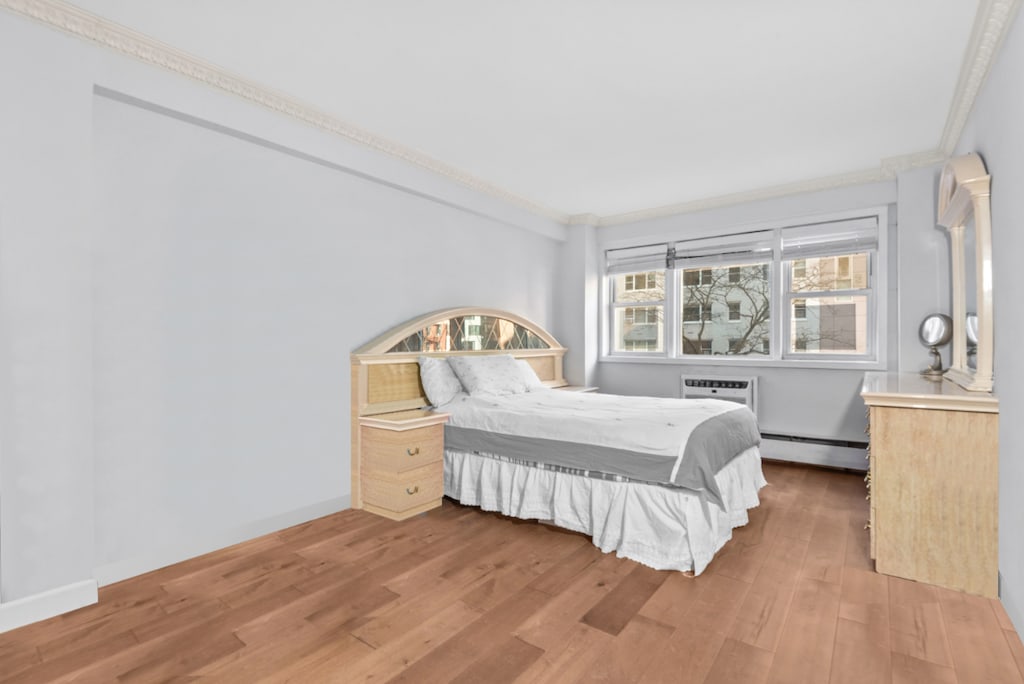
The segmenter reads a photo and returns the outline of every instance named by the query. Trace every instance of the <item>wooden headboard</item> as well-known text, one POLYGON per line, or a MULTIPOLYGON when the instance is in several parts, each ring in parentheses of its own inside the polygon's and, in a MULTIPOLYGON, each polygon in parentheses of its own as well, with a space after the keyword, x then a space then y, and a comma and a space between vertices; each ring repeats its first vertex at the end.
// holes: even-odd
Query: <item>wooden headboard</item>
POLYGON ((352 412, 355 417, 419 408, 428 404, 420 383, 417 359, 421 356, 489 355, 506 354, 527 360, 544 383, 553 387, 566 385, 562 369, 562 361, 566 350, 546 331, 528 320, 511 313, 497 310, 474 308, 457 308, 433 312, 399 325, 354 351, 351 356, 352 388, 352 412))
MULTIPOLYGON (((526 360, 545 384, 554 388, 568 385, 563 376, 563 358, 566 351, 550 333, 534 323, 517 315, 499 310, 464 307, 431 312, 394 327, 351 353, 351 410, 352 462, 355 467, 360 449, 359 418, 425 407, 428 403, 420 383, 418 361, 419 356, 491 355, 506 354, 526 360)), ((353 507, 359 506, 357 477, 353 472, 353 507)))

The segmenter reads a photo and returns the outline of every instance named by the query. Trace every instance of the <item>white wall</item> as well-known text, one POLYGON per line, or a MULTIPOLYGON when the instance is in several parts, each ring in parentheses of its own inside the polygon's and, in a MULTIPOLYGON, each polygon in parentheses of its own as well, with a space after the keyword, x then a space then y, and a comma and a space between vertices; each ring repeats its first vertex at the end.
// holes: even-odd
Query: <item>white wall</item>
POLYGON ((999 545, 1002 601, 1018 630, 1024 629, 1024 507, 1024 427, 1020 419, 1024 412, 1024 360, 1020 351, 1024 333, 1024 307, 1021 303, 1019 278, 1024 250, 1024 126, 1024 91, 1021 87, 1021 76, 1024 72, 1024 15, 1018 13, 970 116, 957 148, 957 154, 976 151, 981 154, 992 177, 992 223, 994 259, 993 268, 995 347, 995 391, 1000 401, 999 442, 1000 446, 999 545))
MULTIPOLYGON (((937 187, 941 166, 936 165, 902 172, 898 175, 898 245, 897 272, 899 292, 898 305, 899 367, 906 372, 917 372, 929 366, 929 351, 919 340, 919 325, 927 315, 935 313, 951 313, 952 305, 950 274, 950 247, 947 232, 937 225, 937 187)), ((948 365, 951 357, 950 345, 946 345, 941 351, 944 365, 948 365)))
POLYGON ((21 598, 98 575, 105 582, 345 504, 349 495, 349 351, 386 329, 424 311, 460 304, 507 308, 550 327, 556 313, 556 267, 565 233, 564 227, 425 171, 190 81, 0 12, 0 57, 19 68, 0 70, 5 105, 0 110, 0 407, 0 539, 3 601, 21 598))
POLYGON ((3 101, 0 111, 0 601, 6 602, 91 577, 93 562, 93 514, 92 374, 89 222, 84 219, 90 187, 90 116, 80 105, 92 96, 86 62, 65 59, 68 38, 37 29, 23 36, 20 24, 0 14, 0 91, 3 101))

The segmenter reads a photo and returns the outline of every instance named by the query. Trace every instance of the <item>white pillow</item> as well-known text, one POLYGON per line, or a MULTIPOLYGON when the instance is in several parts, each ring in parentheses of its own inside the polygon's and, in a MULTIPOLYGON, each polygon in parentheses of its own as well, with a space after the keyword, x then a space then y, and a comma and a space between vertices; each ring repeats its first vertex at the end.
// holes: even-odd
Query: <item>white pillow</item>
POLYGON ((527 391, 533 391, 547 388, 541 381, 532 367, 527 361, 520 359, 516 362, 520 369, 521 376, 527 391))
POLYGON ((509 355, 471 357, 467 356, 449 356, 449 363, 465 389, 472 395, 507 395, 523 393, 527 390, 520 368, 513 357, 509 355))
POLYGON ((448 403, 459 394, 463 392, 463 387, 445 358, 437 358, 422 356, 418 358, 421 382, 428 400, 432 406, 440 406, 448 403))

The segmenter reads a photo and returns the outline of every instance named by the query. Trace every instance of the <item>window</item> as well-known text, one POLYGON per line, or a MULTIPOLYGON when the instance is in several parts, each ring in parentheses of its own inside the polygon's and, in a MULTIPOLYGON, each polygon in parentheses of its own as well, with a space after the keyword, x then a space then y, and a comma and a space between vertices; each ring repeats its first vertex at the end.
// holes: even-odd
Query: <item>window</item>
POLYGON ((705 307, 703 304, 698 303, 694 304, 686 304, 683 308, 683 323, 697 323, 711 321, 711 312, 710 307, 705 307))
POLYGON ((711 355, 717 358, 762 359, 777 362, 809 360, 842 366, 846 362, 883 362, 885 271, 884 250, 887 211, 883 207, 868 214, 852 215, 810 223, 753 230, 747 232, 606 251, 609 288, 608 352, 614 355, 639 352, 676 360, 711 355))
POLYGON ((616 276, 613 281, 614 337, 613 349, 617 352, 661 352, 663 348, 663 318, 665 291, 665 271, 645 271, 634 273, 627 273, 616 276))
POLYGON ((624 281, 624 291, 650 290, 658 288, 658 280, 659 274, 652 272, 647 273, 627 274, 624 281))
MULTIPOLYGON (((791 303, 792 319, 789 331, 789 351, 803 355, 866 355, 868 351, 868 312, 872 293, 865 287, 853 288, 853 282, 867 284, 870 254, 862 253, 810 258, 805 260, 805 275, 799 278, 792 272, 790 290, 786 295, 791 303)), ((796 261, 789 263, 795 272, 796 261)))
POLYGON ((765 275, 765 264, 743 264, 701 270, 710 273, 708 286, 697 288, 682 286, 678 295, 682 304, 684 329, 681 335, 680 352, 682 356, 705 353, 703 343, 708 342, 722 355, 763 355, 760 345, 760 338, 771 333, 770 299, 771 283, 765 275), (729 339, 746 340, 740 344, 732 344, 729 339), (730 282, 733 273, 739 273, 736 282, 730 282), (721 312, 712 316, 714 311, 721 312))
POLYGON ((793 303, 793 317, 797 320, 806 320, 806 299, 795 299, 793 303))
POLYGON ((712 284, 712 269, 688 269, 684 271, 683 280, 685 286, 692 287, 708 286, 712 284))

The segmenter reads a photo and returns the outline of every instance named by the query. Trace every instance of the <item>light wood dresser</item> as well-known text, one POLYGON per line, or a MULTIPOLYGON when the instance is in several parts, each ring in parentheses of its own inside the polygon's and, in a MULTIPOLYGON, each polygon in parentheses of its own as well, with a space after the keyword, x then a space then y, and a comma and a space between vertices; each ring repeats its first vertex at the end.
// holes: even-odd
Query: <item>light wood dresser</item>
POLYGON ((441 505, 443 493, 443 460, 444 424, 449 419, 447 414, 424 410, 410 410, 359 417, 359 449, 356 466, 362 495, 362 509, 395 520, 403 520, 441 505))
POLYGON ((914 374, 866 373, 861 395, 868 409, 870 443, 869 449, 870 549, 879 573, 925 582, 988 597, 998 596, 998 400, 987 392, 969 392, 946 380, 930 380, 914 374))

